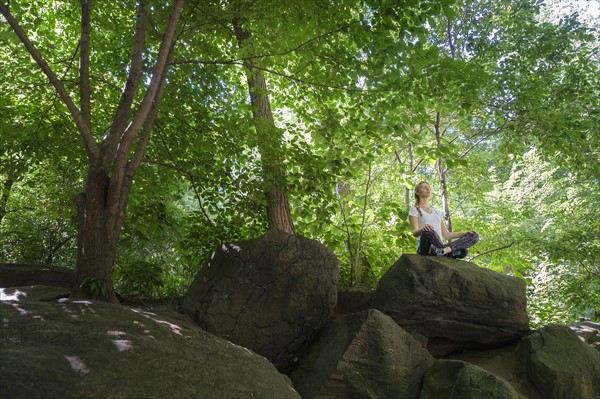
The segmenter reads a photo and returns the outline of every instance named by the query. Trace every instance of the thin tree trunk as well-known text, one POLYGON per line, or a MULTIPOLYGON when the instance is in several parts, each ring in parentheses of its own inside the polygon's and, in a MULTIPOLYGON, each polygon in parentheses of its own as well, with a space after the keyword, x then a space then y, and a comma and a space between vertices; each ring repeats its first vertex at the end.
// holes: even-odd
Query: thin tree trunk
MULTIPOLYGON (((443 160, 440 156, 437 161, 437 166, 439 179, 440 183, 441 193, 441 200, 442 202, 444 219, 446 220, 446 226, 449 231, 452 231, 452 225, 450 212, 448 203, 447 192, 447 188, 446 171, 443 165, 443 160)), ((436 112, 436 122, 434 128, 436 139, 438 149, 441 145, 441 133, 440 128, 441 116, 440 112, 436 112)))
POLYGON ((8 200, 10 196, 11 191, 14 184, 14 180, 10 178, 4 182, 4 183, 0 197, 0 223, 1 225, 2 221, 5 216, 7 212, 7 206, 8 200))
POLYGON ((246 69, 249 93, 253 110, 253 116, 256 122, 255 126, 260 137, 259 142, 259 148, 263 164, 263 173, 268 185, 268 190, 266 194, 267 202, 266 210, 269 229, 275 229, 295 235, 295 230, 290 209, 285 173, 281 164, 281 134, 275 125, 271 109, 266 81, 260 70, 255 67, 255 63, 251 58, 254 54, 254 48, 249 40, 252 36, 251 32, 242 26, 242 21, 234 17, 233 25, 239 48, 250 48, 250 57, 243 63, 246 69))
MULTIPOLYGON (((409 167, 409 171, 410 171, 412 175, 414 172, 414 163, 413 146, 412 142, 409 142, 407 146, 408 156, 409 167)), ((410 208, 412 205, 413 201, 411 195, 412 190, 410 188, 406 187, 405 188, 405 204, 406 208, 410 208)))
MULTIPOLYGON (((443 164, 443 159, 439 157, 437 164, 441 190, 441 197, 442 201, 444 218, 445 218, 448 231, 452 231, 452 224, 451 215, 448 203, 447 192, 447 183, 446 174, 447 170, 443 164)), ((448 18, 446 29, 448 44, 450 51, 450 57, 455 60, 455 40, 453 40, 452 29, 452 25, 450 19, 448 18)), ((436 115, 436 123, 435 130, 437 146, 440 147, 441 143, 440 121, 441 117, 439 110, 436 115)))
POLYGON ((346 214, 346 207, 348 203, 348 199, 347 198, 351 190, 349 184, 341 182, 337 184, 336 189, 336 194, 340 208, 340 214, 342 217, 343 225, 346 236, 345 242, 348 255, 348 260, 350 264, 350 278, 349 285, 352 286, 354 285, 355 277, 355 260, 353 247, 352 242, 352 234, 351 234, 346 214))
POLYGON ((362 212, 361 228, 360 229, 357 246, 355 254, 354 266, 356 267, 355 278, 355 285, 358 286, 362 285, 363 263, 361 257, 363 254, 362 244, 363 244, 364 235, 366 228, 365 226, 366 222, 366 211, 367 207, 370 188, 373 182, 372 178, 371 169, 371 163, 369 166, 367 173, 367 181, 365 187, 364 198, 362 212))

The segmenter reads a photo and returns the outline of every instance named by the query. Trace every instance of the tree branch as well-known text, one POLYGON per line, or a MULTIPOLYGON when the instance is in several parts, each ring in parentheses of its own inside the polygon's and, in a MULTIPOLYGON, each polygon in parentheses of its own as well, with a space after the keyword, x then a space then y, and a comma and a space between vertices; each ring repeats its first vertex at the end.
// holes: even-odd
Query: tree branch
POLYGON ((141 75, 142 65, 142 55, 144 47, 146 26, 148 18, 144 0, 140 0, 139 4, 131 56, 131 66, 127 80, 116 110, 109 136, 103 146, 109 153, 106 157, 108 163, 112 160, 117 149, 119 142, 126 127, 131 111, 136 89, 137 89, 141 75))
POLYGON ((81 10, 80 38, 79 43, 80 52, 79 75, 79 85, 80 101, 81 115, 86 124, 88 125, 90 130, 92 129, 91 116, 91 101, 90 78, 90 33, 91 25, 90 21, 92 9, 92 4, 93 0, 80 0, 81 10))
POLYGON ((464 158, 471 151, 480 144, 488 138, 504 129, 504 128, 508 122, 507 118, 502 125, 497 127, 492 131, 480 138, 471 146, 460 155, 459 158, 460 159, 464 158))
POLYGON ((125 219, 118 214, 125 212, 125 206, 129 193, 129 188, 136 170, 140 163, 146 147, 157 110, 167 68, 167 62, 170 55, 178 19, 185 0, 177 0, 171 13, 168 24, 163 37, 151 81, 134 119, 127 129, 118 143, 117 157, 110 184, 107 203, 112 204, 113 208, 109 210, 109 214, 113 215, 114 221, 113 228, 118 230, 125 219), (140 132, 142 132, 133 160, 129 163, 129 156, 131 145, 140 132))
POLYGON ((315 41, 317 41, 327 36, 340 32, 349 28, 360 21, 353 21, 353 22, 343 25, 340 27, 331 31, 326 32, 320 35, 314 37, 310 39, 305 42, 301 43, 295 47, 289 49, 281 52, 271 53, 259 55, 255 55, 248 58, 263 58, 279 56, 283 56, 297 51, 301 48, 315 41))
POLYGON ((510 244, 500 247, 484 252, 476 255, 471 258, 472 260, 477 258, 481 256, 487 255, 487 254, 502 250, 507 249, 511 247, 515 244, 515 242, 511 242, 510 244))
POLYGON ((33 44, 23 29, 11 14, 8 6, 4 1, 0 0, 0 11, 31 56, 51 82, 60 97, 67 107, 82 137, 86 152, 90 158, 97 158, 99 154, 99 148, 93 136, 90 126, 86 123, 79 110, 66 90, 64 86, 50 67, 37 49, 33 44))
POLYGON ((154 164, 159 166, 163 166, 177 171, 187 176, 189 180, 199 205, 201 211, 207 221, 210 225, 215 231, 220 241, 222 242, 223 238, 219 231, 218 227, 214 221, 210 217, 204 206, 200 193, 197 187, 196 181, 202 178, 199 176, 184 168, 174 164, 169 164, 161 161, 151 160, 144 160, 144 163, 154 164))
MULTIPOLYGON (((267 68, 253 65, 253 68, 262 71, 291 80, 292 81, 306 85, 331 89, 342 90, 349 92, 379 93, 384 92, 386 93, 399 91, 396 89, 373 89, 355 88, 339 85, 333 85, 310 81, 293 76, 293 75, 280 72, 267 68)), ((177 61, 171 62, 171 65, 184 65, 188 64, 211 65, 235 65, 244 67, 245 65, 243 61, 230 60, 216 61, 194 60, 190 60, 186 61, 177 61)))
POLYGON ((150 112, 153 104, 156 99, 157 93, 167 67, 167 63, 171 49, 172 43, 174 37, 178 19, 185 0, 178 0, 173 8, 159 51, 158 57, 150 83, 135 117, 125 132, 123 140, 126 143, 132 141, 135 136, 144 123, 150 112))

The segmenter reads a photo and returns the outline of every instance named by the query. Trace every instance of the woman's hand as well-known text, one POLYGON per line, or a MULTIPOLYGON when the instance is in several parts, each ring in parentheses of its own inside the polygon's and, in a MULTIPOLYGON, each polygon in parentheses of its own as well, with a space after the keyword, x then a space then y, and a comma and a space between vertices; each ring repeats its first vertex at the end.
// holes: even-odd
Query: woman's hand
POLYGON ((421 229, 423 233, 429 231, 433 231, 434 229, 434 227, 433 226, 429 224, 425 224, 421 229))

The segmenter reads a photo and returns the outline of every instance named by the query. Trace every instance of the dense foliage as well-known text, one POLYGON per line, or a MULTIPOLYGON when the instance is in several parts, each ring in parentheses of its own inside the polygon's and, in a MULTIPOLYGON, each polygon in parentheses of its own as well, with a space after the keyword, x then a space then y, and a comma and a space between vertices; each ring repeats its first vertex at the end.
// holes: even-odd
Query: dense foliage
MULTIPOLYGON (((446 215, 453 230, 477 229, 483 238, 470 255, 478 265, 522 278, 529 284, 531 324, 572 321, 582 316, 600 320, 600 109, 600 38, 598 28, 578 14, 552 14, 552 3, 507 0, 411 1, 219 1, 187 2, 178 27, 164 93, 142 165, 136 174, 114 263, 113 280, 121 295, 149 298, 181 295, 211 250, 229 240, 257 237, 267 228, 264 210, 269 181, 263 165, 272 158, 283 166, 296 233, 322 241, 340 260, 343 285, 373 286, 400 254, 415 252, 406 216, 416 181, 428 180, 440 195, 432 202, 446 215), (245 66, 249 59, 264 74, 277 131, 267 136, 252 116, 245 66), (251 51, 237 42, 233 21, 241 21, 252 32, 251 51)), ((77 253, 77 221, 72 199, 83 187, 87 166, 84 150, 65 108, 7 24, 0 20, 0 209, 0 262, 43 263, 75 268, 77 253)), ((137 1, 130 0, 96 4, 90 45, 97 70, 91 70, 96 132, 107 132, 120 80, 127 70, 120 57, 130 49, 137 1)), ((69 90, 78 90, 70 78, 77 65, 77 34, 79 13, 70 2, 11 1, 11 10, 69 90)), ((161 15, 163 2, 148 1, 150 9, 161 15)))

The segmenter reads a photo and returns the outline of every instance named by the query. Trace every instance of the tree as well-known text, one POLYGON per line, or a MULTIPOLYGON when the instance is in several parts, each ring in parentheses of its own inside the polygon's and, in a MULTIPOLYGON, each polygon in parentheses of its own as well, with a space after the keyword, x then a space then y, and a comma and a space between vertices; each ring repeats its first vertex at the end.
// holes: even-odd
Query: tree
POLYGON ((266 210, 269 229, 276 229, 294 235, 295 231, 290 209, 287 185, 282 163, 281 145, 282 137, 280 130, 276 128, 271 108, 266 80, 261 70, 256 67, 255 62, 256 53, 252 41, 252 34, 249 28, 244 25, 244 20, 234 16, 232 23, 239 48, 245 55, 244 67, 247 71, 247 77, 248 87, 256 129, 260 131, 258 135, 263 138, 258 142, 263 165, 263 172, 267 186, 267 203, 266 210))
POLYGON ((79 91, 78 100, 74 99, 64 83, 52 69, 42 53, 30 39, 5 2, 0 2, 0 10, 15 33, 54 87, 61 100, 65 105, 81 137, 88 160, 88 170, 86 175, 84 192, 75 197, 78 219, 78 248, 76 281, 73 293, 75 297, 88 298, 92 297, 116 302, 111 276, 119 235, 125 219, 127 203, 134 176, 142 161, 159 105, 167 70, 167 62, 174 43, 175 31, 184 0, 178 0, 172 10, 146 90, 140 103, 136 104, 136 93, 143 80, 144 55, 148 16, 147 5, 144 0, 140 0, 138 8, 128 75, 110 127, 106 134, 97 131, 98 127, 93 122, 93 82, 91 78, 91 53, 93 10, 93 1, 81 1, 81 14, 78 46, 79 68, 76 74, 79 91))

